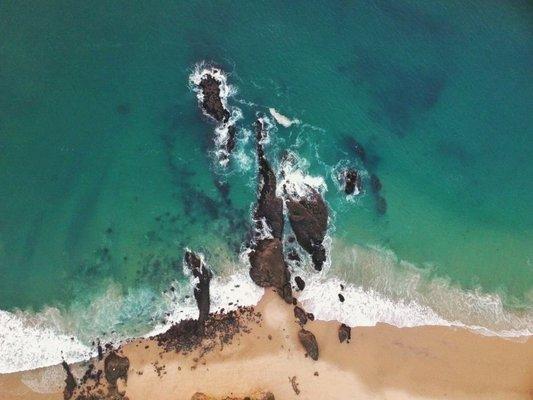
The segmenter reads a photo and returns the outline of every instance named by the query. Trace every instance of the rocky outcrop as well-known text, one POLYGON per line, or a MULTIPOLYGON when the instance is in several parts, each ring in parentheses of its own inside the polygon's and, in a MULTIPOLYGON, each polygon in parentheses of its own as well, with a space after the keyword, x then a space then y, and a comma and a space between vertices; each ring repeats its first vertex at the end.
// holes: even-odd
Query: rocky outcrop
POLYGON ((361 179, 357 170, 350 168, 341 173, 344 181, 344 190, 345 194, 349 195, 354 194, 357 189, 358 194, 361 190, 361 179))
POLYGON ((297 286, 299 291, 303 291, 305 287, 305 282, 300 276, 296 276, 295 278, 295 282, 297 286))
POLYGON ((325 249, 322 243, 326 234, 328 219, 328 212, 326 204, 319 193, 313 187, 308 187, 308 194, 304 197, 299 197, 290 193, 286 193, 286 203, 288 211, 290 223, 299 244, 311 255, 314 266, 316 270, 320 271, 326 259, 326 254, 325 249))
POLYGON ((257 242, 253 249, 249 254, 249 260, 251 265, 250 274, 253 281, 258 285, 262 287, 273 287, 277 289, 279 294, 286 302, 291 303, 293 299, 290 283, 290 275, 283 257, 283 253, 282 242, 276 238, 271 239, 264 239, 257 242))
POLYGON ((128 372, 130 364, 128 358, 119 356, 114 350, 104 359, 104 367, 105 377, 109 384, 111 388, 116 388, 116 384, 118 379, 123 379, 127 381, 128 372))
POLYGON ((317 342, 315 337, 313 333, 309 331, 302 328, 298 333, 298 337, 300 342, 306 351, 308 356, 314 360, 318 360, 319 355, 319 351, 317 342))
POLYGON ((340 343, 342 343, 346 340, 348 344, 351 337, 351 328, 343 323, 343 324, 340 325, 338 331, 338 336, 340 343))
POLYGON ((65 387, 63 392, 64 400, 67 400, 71 398, 77 386, 77 383, 70 369, 70 367, 66 361, 62 361, 62 366, 66 374, 65 383, 65 387))
POLYGON ((222 102, 220 88, 221 82, 212 75, 208 73, 200 80, 199 87, 201 88, 203 96, 202 107, 204 111, 218 122, 221 123, 227 123, 230 117, 230 113, 224 106, 222 102))
POLYGON ((254 241, 249 255, 250 267, 250 276, 257 285, 264 287, 274 287, 285 301, 289 303, 293 301, 289 270, 284 259, 282 239, 284 222, 283 211, 283 200, 276 196, 276 177, 266 158, 263 147, 263 141, 266 134, 263 122, 260 118, 255 124, 257 144, 257 153, 259 164, 259 188, 258 203, 254 212, 254 218, 256 222, 254 234, 254 241))
POLYGON ((199 333, 201 333, 206 320, 208 318, 210 310, 210 281, 212 278, 212 273, 204 262, 201 257, 192 252, 187 250, 184 257, 187 266, 193 275, 198 281, 194 288, 194 292, 193 292, 199 311, 198 325, 199 333))

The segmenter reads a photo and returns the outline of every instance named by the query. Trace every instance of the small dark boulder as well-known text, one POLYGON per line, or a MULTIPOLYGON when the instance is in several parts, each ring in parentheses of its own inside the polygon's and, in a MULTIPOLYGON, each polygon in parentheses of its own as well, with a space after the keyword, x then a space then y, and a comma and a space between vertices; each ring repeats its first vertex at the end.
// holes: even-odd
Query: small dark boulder
POLYGON ((294 315, 298 320, 300 325, 305 325, 307 322, 307 318, 308 320, 307 314, 301 307, 295 306, 294 309, 294 315))
POLYGON ((105 377, 108 382, 112 387, 116 387, 117 380, 121 378, 127 381, 128 372, 130 364, 128 358, 119 356, 114 350, 104 359, 104 365, 105 377))
POLYGON ((292 249, 294 250, 289 251, 287 255, 287 258, 292 261, 301 261, 301 259, 299 255, 296 250, 292 249))
POLYGON ((310 321, 314 321, 315 319, 315 318, 313 313, 307 313, 307 317, 310 321))
POLYGON ((340 343, 342 343, 346 340, 348 344, 351 337, 351 328, 343 323, 339 326, 338 335, 338 336, 340 343))
POLYGON ((340 293, 338 295, 340 301, 343 302, 345 301, 345 297, 340 293))
POLYGON ((295 282, 297 286, 299 291, 303 291, 305 287, 305 282, 300 276, 296 276, 295 278, 295 282))
POLYGON ((317 342, 315 337, 313 333, 302 328, 298 334, 299 340, 302 345, 305 349, 308 355, 314 360, 318 360, 319 355, 319 351, 317 342))

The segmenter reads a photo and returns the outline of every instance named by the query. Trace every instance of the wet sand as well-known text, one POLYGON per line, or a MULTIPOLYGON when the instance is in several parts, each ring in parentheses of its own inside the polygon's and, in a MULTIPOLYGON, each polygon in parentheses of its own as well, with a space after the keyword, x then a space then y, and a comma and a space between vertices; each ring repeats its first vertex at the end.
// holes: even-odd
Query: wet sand
MULTIPOLYGON (((277 399, 427 399, 431 398, 478 399, 530 399, 533 393, 533 340, 524 338, 521 342, 483 336, 458 328, 434 327, 397 328, 386 325, 352 328, 350 343, 340 343, 338 336, 339 322, 308 321, 304 328, 315 334, 320 352, 318 362, 306 356, 305 351, 298 339, 299 326, 293 314, 293 306, 285 304, 273 291, 267 291, 255 310, 263 315, 259 321, 249 321, 249 333, 240 333, 229 343, 219 346, 203 355, 197 350, 185 355, 173 352, 165 352, 152 340, 136 340, 122 346, 121 354, 129 358, 130 365, 127 381, 118 380, 118 392, 124 391, 128 399, 158 399, 165 400, 190 399, 197 391, 219 398, 230 395, 245 396, 260 391, 271 391, 277 399)), ((63 399, 64 375, 61 366, 0 376, 0 399, 63 399), (50 393, 36 393, 30 386, 40 391, 50 393)), ((83 368, 73 367, 74 376, 82 376, 83 368)))

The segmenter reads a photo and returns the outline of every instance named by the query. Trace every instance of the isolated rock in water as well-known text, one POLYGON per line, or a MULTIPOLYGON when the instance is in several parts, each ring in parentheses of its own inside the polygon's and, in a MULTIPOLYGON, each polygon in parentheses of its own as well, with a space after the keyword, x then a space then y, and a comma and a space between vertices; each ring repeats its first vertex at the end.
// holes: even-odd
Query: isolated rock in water
POLYGON ((64 399, 67 400, 71 398, 77 386, 77 385, 76 381, 70 369, 70 367, 66 361, 62 361, 62 366, 66 373, 65 386, 63 394, 64 394, 64 399))
POLYGON ((273 237, 281 240, 284 226, 283 207, 283 200, 276 196, 276 177, 264 153, 263 144, 263 140, 266 136, 265 128, 263 122, 260 118, 255 124, 257 144, 257 153, 259 165, 259 190, 258 203, 254 214, 254 218, 257 224, 256 229, 261 232, 264 228, 261 224, 266 223, 268 229, 273 237))
POLYGON ((300 342, 303 346, 309 356, 314 360, 318 360, 319 354, 318 345, 315 337, 313 333, 302 328, 299 332, 298 335, 300 342))
POLYGON ((345 341, 349 342, 349 341, 351 338, 351 328, 348 326, 344 324, 341 324, 339 328, 338 333, 339 340, 342 344, 345 341))
POLYGON ((301 259, 299 255, 296 250, 292 249, 294 250, 289 251, 287 255, 287 258, 292 261, 301 261, 301 259))
POLYGON ((232 152, 235 147, 236 141, 236 129, 234 125, 230 125, 227 129, 228 137, 226 143, 226 150, 229 155, 232 152))
POLYGON ((344 294, 343 296, 340 292, 338 295, 339 301, 344 302, 345 300, 344 294))
POLYGON ((212 273, 203 261, 201 257, 190 251, 186 251, 184 259, 187 266, 192 273, 194 277, 198 279, 198 283, 194 286, 194 296, 199 310, 198 327, 200 334, 204 324, 209 315, 210 309, 210 281, 212 278, 212 273))
POLYGON ((202 107, 205 112, 220 123, 227 123, 230 117, 230 113, 224 106, 222 102, 220 86, 221 82, 212 75, 207 72, 198 85, 202 90, 203 98, 202 107))
POLYGON ((104 361, 104 365, 105 377, 108 382, 112 387, 116 387, 116 383, 119 378, 121 378, 127 381, 127 377, 130 363, 128 358, 119 356, 115 351, 112 351, 106 358, 104 361))
POLYGON ((283 257, 282 242, 276 238, 266 239, 261 240, 257 243, 249 254, 249 260, 251 265, 250 274, 253 281, 258 285, 262 287, 273 287, 277 289, 280 295, 286 302, 291 303, 293 299, 290 283, 290 275, 283 257))
POLYGON ((378 193, 380 192, 382 188, 382 184, 378 176, 374 174, 371 174, 370 179, 370 183, 371 189, 373 193, 378 193))
POLYGON ((289 215, 289 220, 298 242, 311 256, 316 270, 320 271, 326 259, 325 249, 322 243, 326 234, 328 219, 328 212, 326 204, 319 193, 313 187, 308 187, 308 193, 306 197, 298 198, 290 193, 287 193, 287 198, 286 203, 289 215))
POLYGON ((303 291, 305 287, 305 282, 300 276, 296 276, 295 278, 295 282, 298 288, 298 290, 303 291))
POLYGON ((308 319, 307 314, 301 307, 295 306, 294 309, 294 315, 298 320, 301 325, 305 325, 308 319))
POLYGON ((344 190, 345 194, 349 195, 354 194, 357 189, 357 193, 359 193, 361 189, 361 180, 357 170, 351 169, 344 170, 343 174, 344 186, 344 190))

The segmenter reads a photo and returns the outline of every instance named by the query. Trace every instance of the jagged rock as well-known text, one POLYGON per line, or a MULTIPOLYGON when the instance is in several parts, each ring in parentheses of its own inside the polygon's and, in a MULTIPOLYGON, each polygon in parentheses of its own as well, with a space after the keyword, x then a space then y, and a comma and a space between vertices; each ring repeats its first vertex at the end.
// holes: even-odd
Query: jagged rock
POLYGON ((307 323, 307 319, 308 319, 306 312, 300 307, 296 306, 294 308, 294 315, 298 320, 300 325, 304 325, 307 323))
POLYGON ((192 273, 194 277, 198 279, 198 281, 194 288, 194 296, 199 310, 198 327, 200 334, 207 318, 208 318, 210 310, 210 281, 212 278, 212 273, 199 256, 190 251, 186 251, 184 259, 186 264, 192 273))
POLYGON ((130 363, 128 358, 119 356, 114 350, 104 359, 104 365, 105 377, 108 382, 112 387, 116 387, 116 383, 119 378, 121 378, 127 381, 127 377, 130 363))
POLYGON ((73 375, 70 369, 70 367, 66 361, 62 361, 62 366, 66 373, 65 385, 64 392, 63 391, 64 400, 67 400, 71 398, 77 386, 76 380, 73 375))
POLYGON ((236 140, 235 135, 236 137, 236 129, 234 125, 229 125, 227 129, 228 135, 228 137, 226 143, 226 150, 229 155, 233 150, 235 148, 236 140))
POLYGON ((284 226, 283 207, 283 200, 276 196, 276 177, 264 153, 262 142, 266 134, 263 122, 259 119, 255 124, 257 144, 257 152, 259 164, 259 192, 258 203, 254 214, 254 218, 257 223, 257 229, 262 230, 263 220, 267 225, 272 236, 281 240, 284 226))
POLYGON ((308 193, 306 197, 302 198, 297 198, 288 192, 286 203, 289 215, 289 220, 298 242, 311 256, 316 270, 320 271, 326 259, 325 249, 322 243, 326 233, 328 220, 328 211, 325 203, 321 196, 314 188, 308 187, 308 193))
POLYGON ((345 341, 349 342, 349 341, 351 338, 351 328, 343 323, 339 326, 338 335, 340 343, 342 343, 345 341))
POLYGON ((301 261, 301 259, 299 255, 296 250, 292 249, 294 250, 289 251, 288 255, 287 253, 287 258, 292 261, 301 261))
POLYGON ((300 276, 296 276, 295 278, 295 282, 297 286, 299 291, 303 291, 305 287, 305 282, 300 276))
POLYGON ((318 360, 319 355, 319 351, 317 342, 315 337, 313 333, 302 328, 299 332, 298 335, 300 342, 303 346, 309 356, 314 360, 318 360))
POLYGON ((283 255, 282 243, 278 238, 260 240, 249 254, 249 258, 251 266, 250 275, 253 281, 258 285, 262 287, 273 287, 277 289, 282 298, 290 304, 293 300, 290 282, 290 274, 287 268, 283 255))
POLYGON ((199 83, 200 88, 202 89, 203 95, 202 107, 206 113, 220 123, 227 123, 230 117, 230 112, 224 108, 220 95, 220 88, 221 82, 216 79, 215 77, 210 74, 206 74, 199 83))
POLYGON ((361 180, 358 171, 350 168, 344 171, 342 175, 344 180, 344 190, 345 194, 349 195, 354 194, 356 189, 359 193, 361 189, 361 180))
POLYGON ((314 321, 315 318, 313 313, 307 313, 307 317, 310 321, 314 321))

